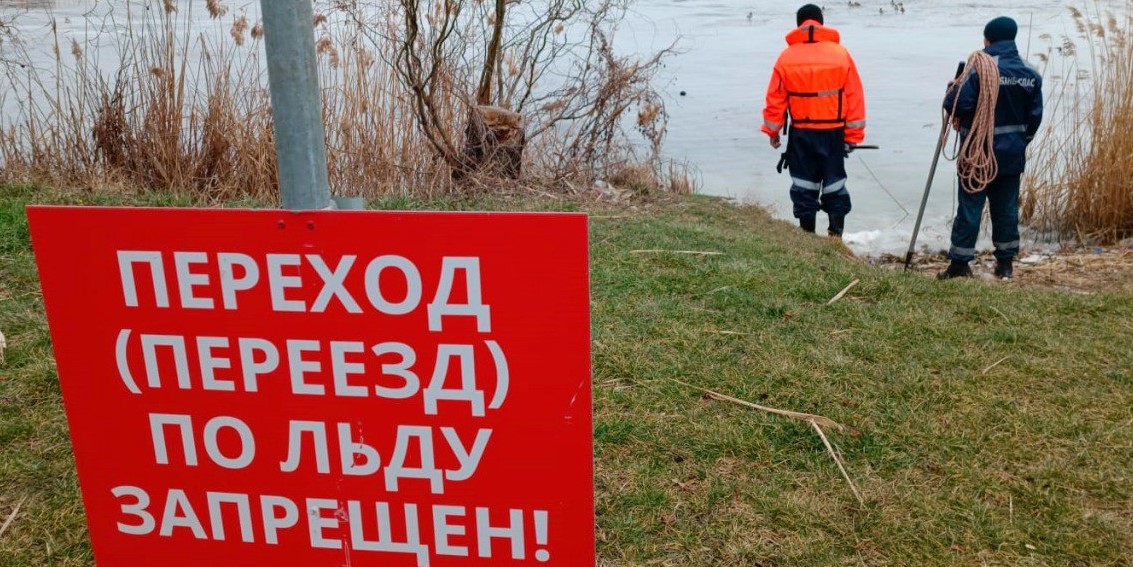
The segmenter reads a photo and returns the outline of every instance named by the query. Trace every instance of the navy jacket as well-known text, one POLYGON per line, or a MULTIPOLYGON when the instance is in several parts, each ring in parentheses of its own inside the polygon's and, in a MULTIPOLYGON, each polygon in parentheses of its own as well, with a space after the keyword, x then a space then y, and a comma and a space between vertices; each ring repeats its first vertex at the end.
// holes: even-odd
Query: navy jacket
MULTIPOLYGON (((1001 77, 996 111, 994 148, 1001 176, 1023 174, 1026 158, 1026 147, 1038 132, 1043 112, 1042 79, 1039 72, 1021 58, 1013 40, 995 42, 984 51, 996 59, 1001 77)), ((973 119, 979 94, 980 82, 973 72, 958 93, 959 99, 955 116, 960 119, 961 134, 965 136, 973 119)), ((945 111, 951 112, 957 93, 953 89, 946 98, 944 104, 945 111)))

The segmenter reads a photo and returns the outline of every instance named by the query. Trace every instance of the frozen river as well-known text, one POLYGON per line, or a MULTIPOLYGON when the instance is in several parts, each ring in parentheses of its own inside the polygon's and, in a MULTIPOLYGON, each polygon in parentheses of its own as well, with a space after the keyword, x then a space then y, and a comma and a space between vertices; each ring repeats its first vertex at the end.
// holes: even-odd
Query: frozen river
MULTIPOLYGON (((902 252, 907 244, 939 131, 939 102, 957 63, 982 46, 982 26, 997 15, 1011 15, 1020 22, 1019 48, 1041 67, 1035 55, 1049 49, 1041 34, 1075 36, 1067 4, 1061 0, 986 0, 970 2, 947 0, 905 0, 903 15, 887 0, 860 0, 860 8, 841 2, 827 4, 826 23, 841 30, 844 43, 855 56, 866 89, 868 112, 867 143, 881 145, 880 151, 858 152, 847 162, 855 210, 848 219, 846 241, 857 251, 871 254, 902 252)), ((778 156, 759 131, 763 95, 773 62, 785 45, 783 37, 794 24, 795 2, 763 0, 639 0, 618 38, 619 51, 649 52, 676 43, 680 53, 670 59, 658 82, 667 100, 670 119, 666 156, 693 166, 702 192, 766 204, 777 216, 790 217, 789 180, 774 171, 778 156)), ((98 23, 87 18, 93 2, 81 0, 0 0, 0 10, 23 12, 17 21, 22 33, 47 35, 51 15, 60 23, 60 35, 86 36, 98 23)), ((945 248, 954 204, 953 164, 943 161, 933 190, 921 242, 935 249, 945 248)), ((1090 0, 1089 5, 1117 9, 1125 4, 1120 0, 1090 0)), ((256 12, 257 1, 243 0, 224 4, 256 12)), ((204 0, 191 0, 195 11, 204 17, 204 0)), ((124 5, 126 0, 112 0, 109 5, 124 5)))
MULTIPOLYGON (((1048 50, 1042 34, 1075 36, 1067 3, 1060 0, 1012 1, 904 0, 905 14, 896 13, 889 0, 860 0, 861 7, 848 7, 846 2, 827 3, 825 21, 842 32, 843 43, 853 52, 866 89, 868 118, 867 143, 881 145, 881 150, 855 153, 847 163, 855 209, 848 219, 846 242, 861 253, 902 252, 907 246, 940 128, 940 100, 957 63, 982 46, 982 26, 998 15, 1012 15, 1020 24, 1018 47, 1042 68, 1034 54, 1048 50)), ((759 131, 763 98, 773 62, 785 45, 784 36, 795 24, 795 11, 801 3, 764 0, 645 0, 639 3, 625 39, 641 50, 666 46, 676 40, 683 53, 670 61, 662 78, 671 117, 667 151, 671 158, 687 161, 698 170, 703 192, 767 204, 779 217, 790 218, 789 179, 774 172, 779 157, 759 131)), ((954 210, 953 164, 941 161, 920 242, 944 249, 954 210)), ((1096 4, 1116 8, 1125 3, 1112 1, 1096 4)), ((989 236, 980 245, 991 246, 989 236)))

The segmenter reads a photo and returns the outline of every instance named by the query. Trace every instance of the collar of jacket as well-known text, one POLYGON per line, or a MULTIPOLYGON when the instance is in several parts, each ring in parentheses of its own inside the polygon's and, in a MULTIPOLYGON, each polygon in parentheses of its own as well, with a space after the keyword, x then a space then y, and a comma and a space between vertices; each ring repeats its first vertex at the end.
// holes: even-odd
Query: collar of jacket
POLYGON ((815 20, 806 20, 797 28, 787 34, 786 39, 788 45, 795 45, 800 43, 821 42, 827 42, 840 43, 840 33, 834 28, 825 26, 815 20))
POLYGON ((1018 56, 1019 52, 1015 40, 1003 40, 993 43, 984 49, 985 52, 994 57, 1003 57, 1018 56))

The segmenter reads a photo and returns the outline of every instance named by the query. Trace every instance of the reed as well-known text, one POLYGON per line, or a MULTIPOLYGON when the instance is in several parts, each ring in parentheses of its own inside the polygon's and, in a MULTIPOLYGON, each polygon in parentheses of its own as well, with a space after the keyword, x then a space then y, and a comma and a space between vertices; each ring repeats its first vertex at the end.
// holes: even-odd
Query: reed
POLYGON ((1047 84, 1047 125, 1033 146, 1032 171, 1023 193, 1022 212, 1024 221, 1047 235, 1084 244, 1109 244, 1133 236, 1133 128, 1128 127, 1133 115, 1133 14, 1104 15, 1096 5, 1089 9, 1070 8, 1076 31, 1075 37, 1044 38, 1048 44, 1046 52, 1037 55, 1045 64, 1044 74, 1047 84))
MULTIPOLYGON (((53 30, 53 59, 46 68, 17 37, 3 43, 0 96, 17 108, 0 122, 0 183, 30 183, 97 191, 172 191, 214 203, 245 198, 273 199, 277 192, 274 140, 260 24, 221 0, 202 3, 144 0, 131 2, 135 9, 113 14, 103 28, 117 34, 114 62, 109 63, 53 30)), ((417 120, 412 93, 397 79, 398 19, 394 13, 373 12, 359 19, 357 3, 318 1, 315 24, 331 185, 333 194, 367 196, 420 196, 485 187, 483 180, 461 187, 454 184, 449 168, 437 157, 417 120)), ((538 128, 525 157, 525 183, 583 190, 626 160, 645 162, 656 171, 657 185, 681 186, 661 164, 657 150, 663 135, 646 140, 646 152, 627 135, 619 135, 604 154, 625 157, 612 162, 587 155, 559 155, 575 131, 570 123, 548 128, 534 120, 538 128)), ((434 106, 452 139, 459 139, 468 110, 467 62, 455 57, 438 68, 444 73, 434 106)), ((663 113, 653 108, 655 98, 644 96, 652 68, 642 67, 631 89, 613 90, 618 108, 638 108, 648 120, 662 120, 663 113)), ((622 129, 650 135, 629 119, 622 129)), ((534 86, 538 92, 555 92, 556 84, 534 86)))

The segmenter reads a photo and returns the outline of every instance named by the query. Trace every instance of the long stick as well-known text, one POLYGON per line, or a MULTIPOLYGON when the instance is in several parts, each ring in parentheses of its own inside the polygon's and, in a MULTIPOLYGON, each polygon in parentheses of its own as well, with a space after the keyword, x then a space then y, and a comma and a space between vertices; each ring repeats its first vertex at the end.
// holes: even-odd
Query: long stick
POLYGON ((819 435, 829 453, 834 459, 842 475, 847 482, 853 494, 861 506, 865 505, 864 500, 856 486, 851 479, 842 463, 841 459, 837 454, 831 445, 820 426, 814 421, 809 422, 819 435))
POLYGON ((817 415, 778 409, 759 405, 675 379, 669 378, 672 382, 706 393, 710 397, 719 401, 725 401, 757 410, 809 423, 814 423, 840 431, 846 431, 844 426, 826 417, 817 415))
POLYGON ((861 280, 855 279, 846 287, 828 302, 827 305, 828 306, 832 305, 841 299, 852 289, 860 283, 861 280))
POLYGON ((948 122, 944 120, 939 136, 920 206, 906 257, 904 269, 909 270, 911 266, 912 259, 915 253, 915 249, 931 190, 932 185, 943 148, 946 130, 949 126, 948 122))
MULTIPOLYGON (((909 270, 911 266, 912 259, 915 253, 915 249, 933 182, 943 148, 946 133, 949 126, 949 120, 944 119, 942 125, 925 188, 911 240, 907 253, 904 269, 909 270)), ((963 72, 965 63, 961 62, 958 67, 956 73, 955 78, 959 78, 963 72)))
POLYGON ((25 501, 26 501, 27 497, 26 496, 18 502, 4 523, 0 527, 0 537, 4 534, 15 519, 19 513, 21 508, 25 501))

